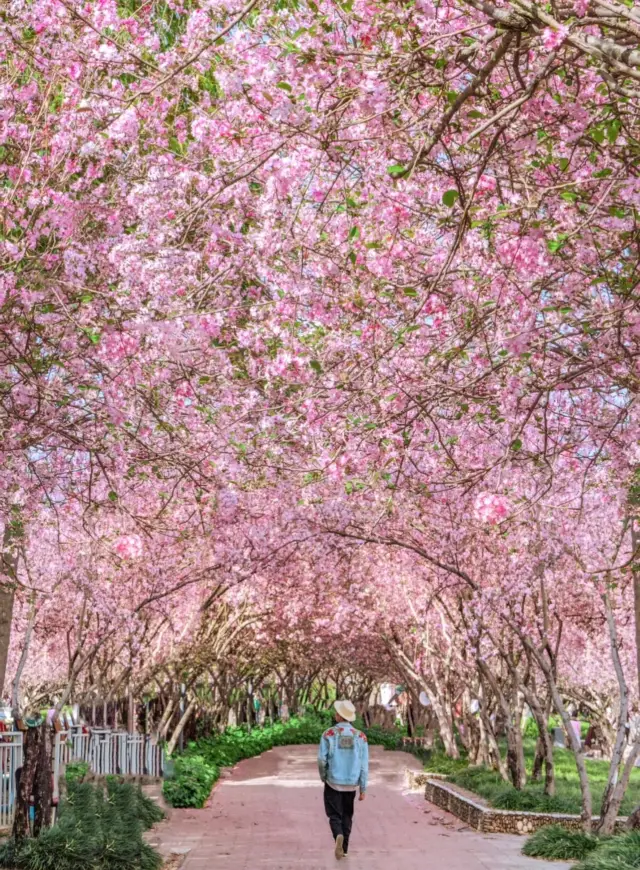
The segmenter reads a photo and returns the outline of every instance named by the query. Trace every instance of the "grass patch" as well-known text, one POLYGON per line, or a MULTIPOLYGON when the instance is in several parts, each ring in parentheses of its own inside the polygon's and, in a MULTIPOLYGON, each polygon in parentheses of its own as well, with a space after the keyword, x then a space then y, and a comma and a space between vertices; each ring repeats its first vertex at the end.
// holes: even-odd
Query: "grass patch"
POLYGON ((580 860, 585 858, 598 847, 599 841, 596 836, 579 831, 571 831, 558 826, 549 826, 540 829, 529 838, 522 849, 523 854, 531 857, 552 860, 580 860))
MULTIPOLYGON (((447 774, 452 782, 484 798, 492 807, 509 810, 581 814, 581 798, 578 778, 573 754, 568 750, 558 748, 554 750, 556 781, 556 795, 552 797, 544 796, 542 783, 529 782, 521 792, 503 781, 497 772, 481 767, 470 767, 465 759, 455 761, 435 753, 426 765, 427 771, 447 774)), ((608 761, 587 760, 586 764, 592 790, 594 813, 599 813, 608 774, 608 761)), ((620 815, 629 815, 640 802, 640 769, 632 772, 631 780, 620 811, 620 815)), ((528 773, 530 777, 535 753, 535 741, 525 740, 525 753, 528 773)))
POLYGON ((618 835, 602 842, 597 849, 587 856, 580 863, 575 866, 574 870, 638 870, 640 866, 640 831, 634 831, 627 834, 618 835))

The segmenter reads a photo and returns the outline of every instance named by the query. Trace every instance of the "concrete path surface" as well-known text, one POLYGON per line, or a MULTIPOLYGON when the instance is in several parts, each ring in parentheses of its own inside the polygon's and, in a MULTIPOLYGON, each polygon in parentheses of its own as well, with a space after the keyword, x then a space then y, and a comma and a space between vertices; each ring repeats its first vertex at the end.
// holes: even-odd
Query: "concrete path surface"
POLYGON ((371 747, 370 782, 366 801, 357 803, 349 857, 337 863, 327 819, 324 814, 321 783, 318 778, 314 746, 276 748, 259 757, 242 762, 219 782, 204 810, 173 810, 169 821, 160 824, 153 838, 164 854, 188 852, 182 870, 326 870, 340 866, 341 870, 535 870, 566 870, 570 864, 534 861, 519 854, 524 839, 503 835, 482 835, 464 828, 461 822, 426 802, 420 794, 405 792, 405 767, 421 768, 412 757, 400 752, 386 752, 377 747, 371 747))

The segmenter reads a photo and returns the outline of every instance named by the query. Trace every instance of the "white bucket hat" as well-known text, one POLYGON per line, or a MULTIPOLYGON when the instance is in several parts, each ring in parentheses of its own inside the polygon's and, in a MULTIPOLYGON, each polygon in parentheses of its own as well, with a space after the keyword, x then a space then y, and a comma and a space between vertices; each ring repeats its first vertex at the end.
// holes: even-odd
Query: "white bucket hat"
POLYGON ((337 713, 345 720, 352 723, 356 718, 356 710, 352 702, 348 700, 336 700, 334 703, 334 707, 337 713))

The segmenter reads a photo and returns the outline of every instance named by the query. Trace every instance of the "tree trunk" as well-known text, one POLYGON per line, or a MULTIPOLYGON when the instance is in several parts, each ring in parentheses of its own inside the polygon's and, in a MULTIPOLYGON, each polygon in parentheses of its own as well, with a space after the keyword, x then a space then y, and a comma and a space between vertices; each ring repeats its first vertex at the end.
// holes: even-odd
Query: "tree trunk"
POLYGON ((128 695, 127 718, 127 732, 132 733, 137 730, 136 725, 135 704, 133 694, 129 689, 128 695))
MULTIPOLYGON (((633 565, 633 580, 634 602, 636 656, 636 664, 638 684, 638 688, 640 692, 640 569, 640 565, 637 559, 633 565)), ((635 555, 640 547, 640 537, 637 532, 634 518, 631 522, 632 550, 635 555)))
POLYGON ((637 807, 628 818, 627 827, 628 830, 640 830, 640 807, 637 807))
POLYGON ((173 753, 182 732, 197 703, 197 699, 195 697, 188 705, 180 719, 175 729, 171 738, 167 744, 166 751, 169 756, 173 753))
MULTIPOLYGON (((608 592, 602 595, 608 625, 612 658, 617 678, 620 697, 616 738, 613 752, 610 763, 607 784, 603 795, 601 813, 597 828, 599 834, 603 835, 613 834, 615 822, 620 805, 624 797, 624 770, 622 777, 623 787, 621 787, 620 769, 624 761, 627 738, 626 731, 629 709, 629 691, 619 654, 619 645, 614 617, 608 592)), ((637 748, 633 747, 630 754, 632 758, 632 767, 637 755, 637 748)), ((627 784, 631 770, 626 779, 627 784)))
POLYGON ((490 686, 503 714, 507 740, 507 753, 506 766, 509 774, 509 778, 514 787, 520 791, 526 783, 526 770, 521 729, 522 704, 515 680, 512 680, 513 684, 512 698, 516 701, 510 704, 494 674, 483 660, 477 657, 477 667, 490 686))
POLYGON ((33 788, 35 816, 34 821, 34 836, 38 836, 42 831, 51 826, 53 806, 53 747, 54 733, 51 727, 45 722, 41 727, 40 744, 38 758, 38 764, 33 788))
POLYGON ((542 770, 544 762, 544 747, 541 736, 537 737, 534 759, 532 770, 532 781, 539 782, 541 778, 542 770))
POLYGON ((521 790, 526 784, 526 771, 522 736, 519 727, 509 723, 507 727, 507 766, 512 784, 517 790, 521 790))
POLYGON ((615 825, 618 814, 628 786, 631 775, 635 767, 636 760, 640 754, 640 743, 636 742, 631 749, 626 758, 622 774, 612 791, 607 794, 606 807, 604 796, 602 805, 601 816, 598 825, 598 832, 604 834, 612 834, 615 829, 615 825))
POLYGON ((431 696, 431 701, 438 723, 441 738, 443 742, 446 755, 453 759, 459 759, 459 751, 455 737, 452 714, 435 694, 429 693, 431 696))
POLYGON ((513 741, 516 757, 515 773, 518 779, 518 783, 515 787, 521 790, 526 784, 527 779, 522 730, 522 718, 524 706, 524 700, 516 685, 514 684, 515 701, 514 706, 513 741))
POLYGON ((580 743, 573 729, 570 718, 558 689, 552 669, 549 663, 524 634, 516 629, 523 644, 534 656, 544 674, 557 712, 561 718, 569 746, 573 753, 578 774, 582 800, 582 810, 581 817, 584 830, 589 833, 592 829, 592 822, 593 806, 591 790, 584 757, 580 743))
POLYGON ((505 782, 509 782, 509 774, 496 737, 494 728, 489 715, 483 704, 481 706, 481 714, 486 743, 489 755, 492 761, 492 766, 498 771, 505 782))
POLYGON ((40 728, 30 728, 24 733, 23 754, 23 762, 19 772, 19 779, 16 797, 16 802, 12 833, 15 840, 20 840, 30 836, 31 832, 30 823, 30 807, 39 760, 41 739, 43 732, 40 728))
POLYGON ((16 542, 22 535, 22 529, 19 508, 13 506, 6 522, 0 556, 0 573, 6 576, 0 583, 0 696, 4 694, 4 689, 10 642, 15 596, 17 573, 17 555, 16 542))
POLYGON ((165 739, 166 735, 176 704, 176 699, 174 695, 169 700, 160 720, 157 727, 157 736, 160 740, 165 739))
POLYGON ((536 749, 536 757, 534 763, 534 779, 539 779, 543 764, 545 771, 545 777, 544 794, 551 796, 555 795, 555 776, 553 750, 553 742, 547 726, 548 718, 547 707, 543 709, 534 691, 526 689, 525 698, 538 727, 539 734, 536 749))
MULTIPOLYGON (((632 565, 633 573, 634 607, 635 627, 636 657, 636 663, 638 686, 640 691, 640 571, 637 559, 632 565)), ((635 519, 632 518, 631 523, 632 547, 634 554, 638 552, 640 542, 635 525, 635 519)), ((629 819, 631 825, 632 819, 636 821, 635 827, 640 828, 640 806, 634 810, 629 819)))

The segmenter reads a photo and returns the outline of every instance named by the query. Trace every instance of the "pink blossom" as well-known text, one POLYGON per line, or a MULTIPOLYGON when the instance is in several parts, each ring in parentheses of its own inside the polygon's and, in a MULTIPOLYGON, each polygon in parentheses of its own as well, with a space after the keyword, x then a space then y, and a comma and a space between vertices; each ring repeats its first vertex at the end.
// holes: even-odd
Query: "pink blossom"
POLYGON ((107 132, 109 137, 117 141, 127 142, 131 142, 138 136, 139 128, 139 120, 135 108, 131 107, 123 112, 109 127, 107 132))
POLYGON ((550 51, 557 49, 561 46, 569 34, 569 29, 563 25, 555 29, 548 27, 543 31, 543 44, 545 48, 550 51))
POLYGON ((510 507, 509 501, 505 497, 485 492, 477 495, 474 504, 474 514, 477 520, 484 524, 490 525, 494 525, 504 519, 508 514, 510 507))
POLYGON ((142 558, 143 552, 143 543, 140 536, 134 534, 119 537, 116 541, 114 546, 114 550, 121 558, 131 560, 142 558))

